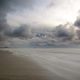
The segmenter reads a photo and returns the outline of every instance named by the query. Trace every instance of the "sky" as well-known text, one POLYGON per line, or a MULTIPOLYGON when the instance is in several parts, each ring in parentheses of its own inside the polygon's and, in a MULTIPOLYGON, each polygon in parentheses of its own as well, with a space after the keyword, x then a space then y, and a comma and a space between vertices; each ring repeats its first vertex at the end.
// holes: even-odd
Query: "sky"
POLYGON ((67 22, 74 23, 74 20, 75 22, 77 16, 78 16, 80 8, 80 0, 29 0, 31 1, 27 0, 20 1, 22 0, 18 1, 18 5, 15 0, 16 5, 15 3, 16 6, 12 5, 12 7, 16 10, 8 12, 6 18, 7 16, 7 23, 12 26, 14 25, 15 26, 19 26, 21 24, 25 24, 23 23, 28 24, 33 24, 31 25, 36 24, 42 24, 50 26, 53 26, 61 24, 65 24, 67 22))
POLYGON ((8 43, 12 45, 18 42, 19 40, 19 43, 23 43, 21 45, 25 42, 24 41, 31 44, 31 45, 35 44, 40 45, 38 44, 39 42, 41 46, 43 44, 48 45, 54 45, 54 42, 57 41, 60 43, 61 39, 63 43, 67 41, 67 40, 72 41, 75 37, 76 36, 80 41, 80 0, 0 0, 0 47, 3 46, 4 43, 8 44, 8 43), (27 40, 30 39, 29 41, 27 40), (39 34, 40 33, 42 34, 39 34))

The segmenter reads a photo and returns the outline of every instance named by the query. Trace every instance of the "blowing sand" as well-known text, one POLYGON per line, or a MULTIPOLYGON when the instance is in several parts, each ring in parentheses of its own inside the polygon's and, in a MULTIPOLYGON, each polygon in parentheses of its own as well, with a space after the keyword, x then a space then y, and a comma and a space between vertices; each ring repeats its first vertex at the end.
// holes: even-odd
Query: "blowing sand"
MULTIPOLYGON (((4 50, 6 51, 0 50, 0 80, 50 80, 50 78, 54 77, 50 75, 52 74, 50 73, 41 67, 28 57, 27 56, 25 60, 23 56, 22 57, 20 56, 16 56, 12 54, 14 53, 4 50)), ((54 79, 58 79, 60 78, 54 75, 55 76, 54 79)))
POLYGON ((1 50, 0 48, 0 80, 80 80, 80 54, 79 49, 3 49, 1 50))

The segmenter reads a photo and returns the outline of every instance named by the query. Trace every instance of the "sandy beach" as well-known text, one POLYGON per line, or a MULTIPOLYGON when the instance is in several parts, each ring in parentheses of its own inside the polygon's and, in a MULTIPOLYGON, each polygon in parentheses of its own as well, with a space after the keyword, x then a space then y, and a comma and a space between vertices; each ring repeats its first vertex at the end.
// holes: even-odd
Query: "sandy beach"
POLYGON ((80 54, 79 49, 72 49, 71 51, 68 49, 63 49, 65 50, 61 49, 0 49, 0 80, 80 80, 80 54))
MULTIPOLYGON (((48 80, 52 77, 54 77, 50 75, 52 74, 50 73, 41 67, 32 60, 28 58, 30 57, 26 57, 26 61, 24 58, 24 57, 12 55, 14 54, 12 52, 0 50, 0 80, 48 80)), ((56 76, 55 77, 56 79, 60 79, 56 76)))

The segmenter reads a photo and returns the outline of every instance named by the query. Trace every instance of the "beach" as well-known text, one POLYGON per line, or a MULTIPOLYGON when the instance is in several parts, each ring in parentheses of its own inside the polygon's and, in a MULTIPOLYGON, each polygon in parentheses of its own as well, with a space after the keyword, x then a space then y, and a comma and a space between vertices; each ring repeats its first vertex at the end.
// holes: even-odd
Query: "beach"
POLYGON ((4 48, 5 49, 0 49, 0 80, 80 80, 80 50, 78 49, 59 48, 60 49, 56 48, 43 48, 45 49, 36 48, 32 49, 32 48, 4 48))

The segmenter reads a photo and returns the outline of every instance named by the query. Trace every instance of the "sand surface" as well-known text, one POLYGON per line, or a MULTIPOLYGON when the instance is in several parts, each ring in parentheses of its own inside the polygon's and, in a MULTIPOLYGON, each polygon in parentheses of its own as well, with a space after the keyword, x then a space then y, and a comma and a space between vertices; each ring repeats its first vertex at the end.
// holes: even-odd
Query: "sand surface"
POLYGON ((54 49, 31 49, 21 48, 23 49, 18 48, 16 49, 0 49, 0 80, 80 80, 80 50, 78 49, 56 49, 58 48, 54 49))

